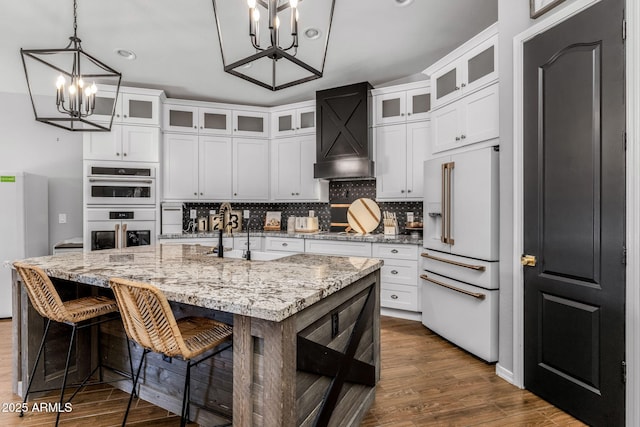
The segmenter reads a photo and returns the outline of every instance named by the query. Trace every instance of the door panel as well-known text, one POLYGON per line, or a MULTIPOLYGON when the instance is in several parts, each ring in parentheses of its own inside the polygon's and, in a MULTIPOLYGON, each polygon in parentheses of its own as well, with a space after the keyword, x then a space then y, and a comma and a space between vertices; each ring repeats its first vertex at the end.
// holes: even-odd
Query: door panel
POLYGON ((625 393, 622 372, 624 353, 625 268, 623 258, 625 241, 624 64, 624 46, 621 36, 623 0, 605 0, 525 43, 524 56, 524 252, 537 257, 537 265, 524 267, 525 387, 590 425, 624 425, 625 393))

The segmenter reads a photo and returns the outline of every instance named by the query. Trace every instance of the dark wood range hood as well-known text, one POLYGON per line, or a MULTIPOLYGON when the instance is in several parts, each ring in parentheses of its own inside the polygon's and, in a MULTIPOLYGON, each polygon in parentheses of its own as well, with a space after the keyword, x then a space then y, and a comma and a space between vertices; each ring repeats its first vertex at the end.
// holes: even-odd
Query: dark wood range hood
POLYGON ((316 146, 316 162, 314 166, 314 177, 325 179, 370 178, 375 176, 373 156, 371 118, 371 91, 372 87, 368 82, 364 82, 316 92, 317 141, 316 146))

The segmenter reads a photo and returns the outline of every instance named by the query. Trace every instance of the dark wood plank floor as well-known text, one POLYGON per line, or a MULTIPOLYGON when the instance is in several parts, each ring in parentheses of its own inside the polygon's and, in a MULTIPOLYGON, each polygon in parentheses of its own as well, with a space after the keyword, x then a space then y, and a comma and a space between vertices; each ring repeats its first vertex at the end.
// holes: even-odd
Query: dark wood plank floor
MULTIPOLYGON (((584 426, 580 422, 528 392, 514 387, 495 375, 495 366, 488 364, 460 350, 422 326, 419 322, 382 317, 382 377, 377 389, 375 402, 361 427, 468 426, 584 426)), ((129 395, 108 386, 96 386, 83 391, 74 398, 72 412, 62 414, 61 425, 103 427, 120 425, 129 395)), ((2 412, 11 404, 22 401, 11 390, 11 322, 0 321, 0 365, 0 426, 33 426, 52 425, 56 413, 30 412, 20 419, 17 414, 2 412)), ((139 426, 179 426, 179 417, 143 400, 136 400, 126 425, 139 426)), ((55 394, 37 402, 56 402, 55 394)))

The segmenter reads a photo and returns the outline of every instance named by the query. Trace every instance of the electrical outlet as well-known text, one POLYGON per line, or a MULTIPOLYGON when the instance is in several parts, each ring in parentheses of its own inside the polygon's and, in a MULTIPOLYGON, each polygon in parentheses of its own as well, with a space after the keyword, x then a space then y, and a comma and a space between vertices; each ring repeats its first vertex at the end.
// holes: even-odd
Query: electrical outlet
POLYGON ((195 209, 190 209, 190 219, 196 219, 197 217, 197 210, 195 209))
POLYGON ((59 216, 59 224, 66 224, 67 222, 67 215, 64 213, 60 213, 59 216))

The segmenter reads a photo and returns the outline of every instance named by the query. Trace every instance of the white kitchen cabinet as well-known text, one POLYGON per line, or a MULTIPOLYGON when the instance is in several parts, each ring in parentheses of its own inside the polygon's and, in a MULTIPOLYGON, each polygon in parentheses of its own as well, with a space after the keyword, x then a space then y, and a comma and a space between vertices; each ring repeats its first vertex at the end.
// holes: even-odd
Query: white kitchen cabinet
POLYGON ((234 235, 233 240, 233 250, 246 250, 248 245, 251 251, 259 251, 263 250, 264 238, 259 236, 250 236, 248 243, 246 234, 239 233, 234 235))
POLYGON ((315 179, 313 175, 313 167, 316 156, 316 140, 314 135, 309 136, 284 138, 271 140, 271 195, 273 200, 296 201, 311 201, 326 200, 328 193, 328 182, 315 179))
POLYGON ((424 222, 424 236, 423 243, 425 248, 481 260, 494 261, 498 259, 498 227, 499 223, 498 210, 499 193, 498 180, 498 166, 499 152, 493 146, 425 161, 424 222))
POLYGON ((372 257, 383 259, 384 264, 381 268, 381 307, 416 312, 420 311, 419 301, 418 270, 418 253, 419 247, 416 245, 404 245, 396 244, 374 243, 372 247, 372 257))
POLYGON ((231 199, 231 191, 232 139, 227 137, 203 136, 184 134, 165 134, 163 148, 163 200, 196 200, 231 199))
POLYGON ((268 120, 269 114, 265 112, 251 111, 239 111, 235 110, 232 112, 233 116, 233 135, 236 136, 261 137, 268 137, 268 120))
POLYGON ((233 165, 232 172, 233 192, 232 199, 252 201, 261 200, 269 200, 269 141, 265 139, 237 138, 233 138, 233 165))
POLYGON ((376 174, 377 200, 420 200, 423 196, 423 164, 430 152, 431 126, 430 120, 403 124, 376 127, 376 174))
POLYGON ((415 83, 395 86, 387 88, 375 89, 371 92, 374 96, 374 126, 428 119, 431 106, 431 99, 430 88, 427 81, 415 83))
POLYGON ((296 108, 280 111, 273 111, 271 114, 271 122, 272 136, 273 138, 315 133, 315 106, 309 106, 302 108, 296 108))
POLYGON ((424 71, 431 79, 431 86, 433 90, 432 106, 434 109, 453 101, 497 80, 498 76, 498 42, 497 27, 492 26, 424 71))
POLYGON ((440 108, 433 110, 431 115, 433 128, 432 132, 433 154, 496 138, 499 136, 499 100, 498 85, 497 83, 482 89, 440 108))
POLYGON ((109 160, 124 161, 147 162, 159 162, 160 134, 159 128, 154 127, 113 124, 110 132, 86 132, 83 136, 83 158, 89 160, 109 160))
POLYGON ((305 239, 296 238, 278 237, 271 237, 267 236, 265 239, 265 250, 268 251, 291 252, 296 253, 305 253, 305 239))
POLYGON ((372 251, 372 244, 368 242, 350 241, 333 241, 323 240, 305 239, 305 252, 309 253, 342 256, 367 257, 371 257, 372 251))
POLYGON ((121 87, 117 99, 115 99, 115 89, 111 87, 107 87, 99 86, 96 98, 94 114, 91 116, 91 120, 107 122, 111 120, 111 113, 114 106, 114 98, 115 100, 115 113, 113 117, 113 123, 156 126, 160 126, 160 103, 163 96, 161 91, 157 91, 133 88, 121 87))
POLYGON ((178 132, 221 135, 231 135, 232 131, 231 124, 232 111, 220 108, 200 107, 192 105, 178 104, 164 104, 163 109, 163 130, 167 132, 178 132))

